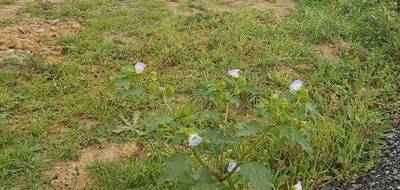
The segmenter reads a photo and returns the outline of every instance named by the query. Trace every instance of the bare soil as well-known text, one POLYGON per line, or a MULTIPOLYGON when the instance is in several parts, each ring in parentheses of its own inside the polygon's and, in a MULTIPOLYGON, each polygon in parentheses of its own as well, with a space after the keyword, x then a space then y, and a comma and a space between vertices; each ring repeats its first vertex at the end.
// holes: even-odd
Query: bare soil
POLYGON ((341 59, 342 55, 342 51, 345 47, 345 44, 343 43, 339 43, 335 44, 319 44, 314 46, 314 49, 322 56, 334 63, 339 63, 339 62, 341 59))
POLYGON ((81 28, 81 23, 74 21, 45 21, 38 19, 33 19, 29 21, 24 21, 14 26, 10 26, 0 29, 0 59, 7 58, 4 56, 15 56, 18 52, 39 53, 43 55, 49 59, 49 60, 54 61, 61 57, 60 53, 63 47, 57 44, 57 38, 74 34, 76 32, 81 28))
MULTIPOLYGON (((263 11, 264 10, 270 10, 273 16, 277 18, 278 21, 288 15, 289 11, 294 8, 294 2, 291 0, 270 0, 272 1, 264 0, 221 0, 212 8, 220 9, 223 11, 233 11, 243 9, 254 9, 263 11)), ((166 6, 174 11, 177 15, 189 15, 195 12, 194 10, 190 12, 186 10, 179 8, 189 2, 193 3, 192 1, 184 0, 172 0, 167 2, 166 1, 166 6)))
POLYGON ((87 187, 95 182, 94 178, 91 176, 86 168, 97 161, 105 162, 109 162, 116 161, 122 159, 127 159, 139 154, 140 148, 134 143, 118 144, 114 143, 110 143, 106 148, 102 149, 98 147, 88 147, 81 150, 81 156, 79 160, 73 161, 67 161, 56 163, 53 166, 50 170, 46 171, 46 175, 48 175, 51 179, 49 184, 48 189, 81 189, 87 187))
POLYGON ((273 16, 275 17, 279 20, 283 18, 288 14, 290 10, 294 8, 294 2, 291 0, 278 0, 274 1, 258 0, 238 1, 229 0, 232 2, 232 6, 236 8, 240 8, 241 7, 254 9, 259 10, 268 10, 272 11, 273 16))

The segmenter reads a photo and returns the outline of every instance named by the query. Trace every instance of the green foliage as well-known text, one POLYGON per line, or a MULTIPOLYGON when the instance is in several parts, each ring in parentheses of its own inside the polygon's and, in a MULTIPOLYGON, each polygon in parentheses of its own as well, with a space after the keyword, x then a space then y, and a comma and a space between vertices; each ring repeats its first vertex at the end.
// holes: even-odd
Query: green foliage
MULTIPOLYGON (((78 159, 83 148, 109 142, 136 141, 145 154, 144 159, 140 156, 111 163, 96 163, 91 170, 98 180, 87 188, 100 189, 180 189, 177 181, 166 182, 163 186, 156 185, 160 169, 165 163, 165 156, 180 152, 190 155, 187 143, 189 135, 195 133, 203 137, 203 142, 196 149, 212 170, 225 175, 229 159, 236 159, 241 164, 257 161, 269 167, 273 174, 272 182, 275 189, 288 189, 300 179, 304 189, 316 189, 334 180, 347 183, 373 166, 380 144, 379 137, 397 116, 393 111, 399 103, 400 37, 399 4, 393 0, 381 1, 349 0, 331 1, 297 0, 289 16, 277 21, 269 10, 255 10, 250 6, 230 7, 238 2, 242 5, 251 1, 237 0, 233 4, 216 1, 179 1, 177 9, 167 7, 165 1, 139 1, 86 0, 77 2, 45 3, 34 1, 20 4, 28 14, 45 20, 58 19, 83 22, 80 30, 58 39, 57 46, 62 46, 63 61, 57 64, 49 63, 43 55, 23 53, 16 59, 0 60, 0 149, 2 174, 0 180, 1 188, 46 189, 49 179, 45 171, 54 163, 78 159), (298 78, 306 81, 306 89, 294 96, 286 91, 289 82, 298 78), (152 132, 145 133, 147 122, 160 115, 169 116, 173 121, 157 125, 152 132), (231 83, 237 79, 221 77, 230 68, 240 68, 246 84, 231 83), (140 60, 150 65, 143 75, 137 75, 130 64, 132 60, 140 60), (318 50, 318 45, 332 48, 336 61, 328 58, 318 50), (116 74, 125 64, 128 72, 119 83, 116 74), (207 87, 224 82, 223 94, 207 87), (259 145, 240 162, 240 158, 257 140, 259 145), (161 94, 160 87, 174 86, 173 94, 161 94), (281 129, 295 130, 285 133, 294 136, 280 135, 281 129), (140 110, 141 118, 136 120, 132 113, 140 110), (164 99, 172 107, 172 115, 165 106, 164 99), (113 96, 126 89, 126 96, 113 96), (128 90, 140 87, 142 94, 128 90), (314 154, 305 146, 308 140, 314 154), (229 111, 225 122, 227 104, 229 111), (221 150, 225 150, 221 160, 221 150)), ((223 183, 232 189, 248 186, 235 173, 223 183)), ((26 14, 0 20, 0 27, 16 27, 26 14)), ((193 181, 203 167, 196 160, 191 171, 193 181)), ((51 46, 54 42, 44 39, 39 42, 51 46)), ((193 186, 206 183, 197 182, 184 187, 193 186)))
POLYGON ((309 155, 311 155, 313 154, 313 150, 310 144, 310 140, 307 134, 304 130, 295 128, 296 127, 292 127, 285 125, 280 130, 280 134, 278 135, 282 138, 284 138, 284 137, 289 139, 300 145, 309 155))
POLYGON ((171 156, 167 161, 160 173, 160 176, 157 183, 161 184, 165 182, 178 180, 178 181, 182 182, 186 182, 190 180, 192 165, 192 157, 182 154, 178 154, 171 156))
POLYGON ((243 164, 240 169, 239 174, 243 181, 244 181, 249 184, 250 188, 256 190, 268 190, 273 188, 272 182, 271 179, 271 174, 269 170, 263 164, 256 162, 249 162, 251 163, 243 164))
MULTIPOLYGON (((222 182, 227 181, 230 186, 234 186, 239 183, 228 179, 238 171, 241 165, 240 175, 242 180, 238 185, 248 185, 253 189, 273 189, 269 170, 258 162, 250 162, 249 157, 255 154, 258 147, 264 147, 264 143, 270 138, 283 139, 282 143, 287 139, 298 145, 312 157, 313 151, 307 132, 303 128, 307 118, 307 114, 311 113, 320 116, 319 112, 311 103, 306 90, 292 91, 290 95, 282 92, 275 94, 269 99, 262 97, 262 90, 251 86, 242 76, 233 76, 204 86, 208 89, 203 90, 206 103, 213 103, 215 109, 212 113, 209 109, 200 110, 201 115, 216 117, 215 129, 205 129, 201 127, 204 118, 194 116, 199 114, 188 105, 183 105, 178 108, 174 108, 168 98, 173 99, 175 88, 168 84, 166 88, 160 87, 161 91, 151 90, 146 91, 146 97, 158 97, 169 111, 151 118, 144 124, 146 135, 154 131, 165 136, 173 135, 172 144, 186 143, 193 153, 194 157, 201 166, 192 165, 192 158, 182 153, 178 153, 170 157, 161 171, 157 184, 162 185, 166 182, 175 183, 179 188, 203 189, 214 189, 218 187, 230 187, 222 182), (255 96, 260 100, 254 107, 260 114, 257 118, 237 128, 232 126, 236 125, 237 119, 229 117, 231 107, 243 104, 249 104, 248 100, 255 96), (224 155, 238 157, 239 163, 224 173, 226 168, 224 155), (170 125, 176 130, 161 129, 170 125), (211 167, 212 163, 216 164, 217 171, 211 167), (198 175, 192 175, 193 170, 198 171, 198 175), (207 158, 215 161, 203 161, 207 158), (295 127, 288 127, 289 123, 295 127), (242 90, 243 86, 247 90, 242 90)), ((117 85, 121 85, 136 88, 146 89, 147 83, 142 81, 146 81, 146 73, 135 74, 125 67, 115 80, 117 85)), ((154 82, 157 75, 154 71, 149 75, 154 82)), ((137 93, 131 95, 137 97, 137 93)), ((159 83, 157 79, 157 88, 159 83)))

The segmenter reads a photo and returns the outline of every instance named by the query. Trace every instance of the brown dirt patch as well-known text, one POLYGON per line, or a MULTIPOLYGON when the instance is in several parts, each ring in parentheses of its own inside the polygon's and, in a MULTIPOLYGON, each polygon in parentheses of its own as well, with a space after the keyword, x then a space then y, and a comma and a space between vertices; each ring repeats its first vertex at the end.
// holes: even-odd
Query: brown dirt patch
POLYGON ((179 7, 179 1, 168 1, 167 3, 166 1, 166 6, 170 8, 175 9, 179 7))
POLYGON ((213 1, 209 0, 201 3, 200 2, 185 0, 171 0, 166 2, 166 7, 170 8, 178 15, 185 15, 183 16, 193 15, 197 10, 192 7, 201 7, 206 5, 205 9, 214 9, 224 11, 232 11, 244 9, 253 9, 262 11, 267 10, 271 11, 273 16, 279 21, 283 18, 288 15, 289 11, 294 8, 295 4, 292 0, 233 0, 229 0, 213 1), (183 9, 179 9, 186 6, 186 8, 191 7, 190 11, 183 9))
POLYGON ((271 10, 273 15, 274 16, 279 19, 283 19, 282 18, 287 16, 289 11, 294 8, 294 4, 292 0, 280 0, 272 1, 258 0, 260 1, 255 1, 249 6, 252 8, 259 10, 271 10))
POLYGON ((80 123, 91 126, 94 125, 98 124, 99 123, 96 118, 89 115, 85 113, 80 113, 76 115, 73 118, 73 120, 79 123, 80 123))
POLYGON ((18 5, 6 5, 4 6, 0 6, 0 21, 3 20, 14 17, 18 15, 22 14, 22 7, 18 5))
MULTIPOLYGON (((71 35, 78 31, 81 26, 80 22, 70 21, 64 21, 60 20, 56 21, 48 21, 48 22, 36 19, 31 20, 22 22, 15 26, 10 26, 0 29, 0 51, 0 55, 4 55, 1 52, 8 51, 14 51, 17 53, 23 51, 30 53, 40 53, 46 57, 50 61, 57 61, 61 59, 61 52, 62 46, 56 44, 56 39, 60 37, 65 36, 71 35)), ((5 58, 4 56, 0 56, 0 59, 5 58)))
POLYGON ((292 0, 270 0, 272 1, 264 0, 225 0, 221 2, 224 5, 224 9, 228 10, 237 9, 252 9, 264 11, 264 10, 268 10, 272 12, 273 16, 280 20, 286 16, 287 16, 290 10, 294 8, 295 4, 292 0))
POLYGON ((186 104, 190 99, 190 95, 186 93, 181 93, 183 94, 180 94, 176 100, 177 103, 181 105, 184 104, 186 104))
POLYGON ((66 125, 63 124, 58 126, 48 135, 48 139, 51 140, 59 140, 63 138, 63 135, 67 133, 70 129, 70 127, 66 125))
POLYGON ((122 144, 110 143, 107 147, 103 149, 96 147, 90 147, 86 148, 81 151, 81 156, 79 160, 73 161, 62 162, 54 164, 53 168, 46 172, 46 175, 50 176, 51 180, 49 185, 49 189, 55 189, 59 188, 64 189, 81 189, 86 187, 94 182, 94 178, 90 175, 86 169, 90 165, 97 161, 106 162, 110 162, 122 159, 128 159, 135 155, 137 155, 140 150, 136 143, 130 143, 122 144))
POLYGON ((275 68, 277 73, 284 78, 300 78, 301 76, 301 74, 295 70, 283 64, 278 64, 276 68, 275 68))
POLYGON ((127 35, 128 34, 115 34, 103 33, 102 35, 104 40, 107 42, 117 42, 127 44, 132 44, 137 43, 137 39, 135 37, 127 35))
POLYGON ((341 59, 342 54, 341 51, 344 47, 344 44, 342 43, 338 43, 340 44, 319 44, 314 46, 314 48, 318 53, 318 54, 335 63, 338 63, 341 59))

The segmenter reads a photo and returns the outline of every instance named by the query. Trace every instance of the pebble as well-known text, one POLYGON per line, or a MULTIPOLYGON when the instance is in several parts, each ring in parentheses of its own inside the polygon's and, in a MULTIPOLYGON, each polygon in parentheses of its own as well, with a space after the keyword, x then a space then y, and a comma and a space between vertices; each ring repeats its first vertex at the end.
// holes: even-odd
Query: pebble
POLYGON ((37 29, 38 34, 39 33, 43 33, 47 31, 43 28, 41 28, 37 29))
POLYGON ((9 55, 15 53, 16 50, 14 49, 9 49, 2 51, 1 54, 4 54, 9 55))
POLYGON ((48 20, 47 22, 52 25, 56 25, 62 22, 62 20, 60 19, 55 19, 51 20, 48 20))

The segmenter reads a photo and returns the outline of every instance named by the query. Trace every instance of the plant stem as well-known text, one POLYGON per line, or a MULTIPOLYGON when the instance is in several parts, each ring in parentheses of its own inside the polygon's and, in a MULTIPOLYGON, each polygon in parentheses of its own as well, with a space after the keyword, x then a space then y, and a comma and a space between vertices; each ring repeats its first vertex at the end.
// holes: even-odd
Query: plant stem
POLYGON ((223 165, 224 159, 224 144, 222 144, 222 146, 220 158, 220 166, 223 167, 224 163, 223 165))
POLYGON ((253 150, 257 147, 258 144, 262 142, 263 139, 264 141, 264 137, 266 133, 261 134, 263 135, 258 136, 258 137, 255 142, 256 143, 253 143, 251 147, 245 151, 245 153, 240 157, 239 161, 236 165, 232 170, 231 172, 230 172, 225 176, 221 178, 220 179, 221 182, 224 181, 234 174, 238 169, 241 163, 251 152, 253 150))
POLYGON ((166 98, 165 97, 164 95, 162 98, 162 99, 167 108, 172 115, 173 113, 172 108, 170 107, 168 103, 166 98))
POLYGON ((266 134, 266 132, 257 137, 256 141, 255 141, 249 149, 248 148, 246 152, 245 150, 245 152, 240 158, 240 162, 241 162, 256 148, 258 144, 262 142, 262 139, 263 141, 266 134))
POLYGON ((225 114, 225 116, 224 121, 227 122, 228 120, 229 107, 229 103, 227 103, 225 114))
POLYGON ((197 160, 202 166, 206 168, 213 173, 213 175, 217 177, 220 181, 223 178, 222 175, 219 174, 210 168, 201 158, 199 154, 195 148, 192 148, 193 155, 194 155, 197 160))
POLYGON ((228 173, 229 174, 221 178, 220 179, 221 182, 224 181, 234 174, 236 172, 240 165, 238 162, 236 165, 232 170, 232 171, 228 173))

